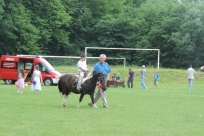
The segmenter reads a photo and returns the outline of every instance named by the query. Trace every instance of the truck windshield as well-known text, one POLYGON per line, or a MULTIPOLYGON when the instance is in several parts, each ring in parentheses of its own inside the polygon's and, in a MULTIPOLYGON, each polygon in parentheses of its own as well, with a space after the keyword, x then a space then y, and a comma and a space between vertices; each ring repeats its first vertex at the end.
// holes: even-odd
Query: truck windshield
POLYGON ((43 61, 43 65, 45 66, 48 71, 53 71, 54 69, 50 63, 46 61, 43 61))

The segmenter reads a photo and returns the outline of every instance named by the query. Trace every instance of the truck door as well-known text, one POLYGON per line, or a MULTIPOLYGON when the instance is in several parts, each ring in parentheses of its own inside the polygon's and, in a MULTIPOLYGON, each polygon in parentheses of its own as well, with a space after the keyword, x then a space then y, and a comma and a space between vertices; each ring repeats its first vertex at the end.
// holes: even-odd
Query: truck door
POLYGON ((24 72, 25 77, 25 81, 30 81, 31 79, 31 78, 33 71, 34 67, 33 69, 34 62, 33 58, 21 58, 19 59, 18 68, 18 73, 22 67, 23 68, 25 73, 24 72))

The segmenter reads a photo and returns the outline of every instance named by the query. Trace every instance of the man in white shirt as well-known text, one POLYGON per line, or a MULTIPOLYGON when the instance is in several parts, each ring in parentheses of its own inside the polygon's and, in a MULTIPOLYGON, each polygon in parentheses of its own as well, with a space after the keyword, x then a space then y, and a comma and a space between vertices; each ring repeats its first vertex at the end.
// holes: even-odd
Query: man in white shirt
POLYGON ((194 75, 196 77, 195 71, 192 67, 192 65, 189 65, 189 67, 187 71, 187 78, 189 81, 189 85, 190 91, 192 91, 193 85, 194 75))
POLYGON ((81 58, 78 62, 77 64, 79 75, 79 79, 77 85, 77 90, 80 91, 81 87, 81 85, 84 75, 85 72, 89 72, 89 69, 87 67, 86 60, 86 56, 87 55, 83 54, 82 53, 81 58))

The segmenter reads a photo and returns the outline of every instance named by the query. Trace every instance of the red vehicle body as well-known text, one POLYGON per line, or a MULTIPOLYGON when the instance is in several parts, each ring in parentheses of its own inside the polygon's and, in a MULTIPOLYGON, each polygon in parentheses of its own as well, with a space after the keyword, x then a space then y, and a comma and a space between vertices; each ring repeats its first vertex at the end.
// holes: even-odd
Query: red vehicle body
POLYGON ((38 65, 41 72, 42 78, 45 85, 59 84, 58 83, 59 79, 61 75, 59 72, 54 69, 48 61, 43 58, 42 58, 35 56, 16 56, 2 55, 0 59, 0 79, 5 80, 3 81, 7 84, 11 84, 15 82, 17 80, 18 74, 21 68, 22 68, 26 71, 28 71, 25 81, 30 81, 31 79, 34 68, 34 66, 38 65))

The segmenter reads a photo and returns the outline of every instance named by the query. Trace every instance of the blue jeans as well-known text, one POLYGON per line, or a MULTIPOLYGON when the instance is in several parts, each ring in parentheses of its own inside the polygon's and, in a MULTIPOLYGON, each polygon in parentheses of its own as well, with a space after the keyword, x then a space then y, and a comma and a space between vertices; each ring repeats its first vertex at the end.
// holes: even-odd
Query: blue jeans
POLYGON ((193 79, 188 79, 189 81, 189 86, 191 92, 193 88, 193 79))
POLYGON ((146 85, 145 84, 145 77, 141 77, 141 84, 140 89, 143 89, 141 88, 147 89, 146 85))

